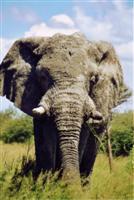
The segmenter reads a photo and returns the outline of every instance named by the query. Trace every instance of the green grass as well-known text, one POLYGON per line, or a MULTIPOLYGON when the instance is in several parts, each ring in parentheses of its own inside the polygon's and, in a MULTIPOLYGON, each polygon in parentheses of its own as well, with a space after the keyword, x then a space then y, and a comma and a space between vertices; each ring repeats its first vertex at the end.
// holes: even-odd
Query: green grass
POLYGON ((24 154, 27 157, 31 156, 32 158, 34 155, 34 150, 33 145, 23 144, 3 144, 1 141, 0 145, 1 153, 0 167, 1 165, 0 174, 0 190, 1 188, 0 196, 0 200, 9 200, 7 199, 16 200, 24 200, 22 199, 29 200, 88 200, 92 199, 115 200, 119 199, 120 200, 130 200, 134 199, 132 195, 133 179, 132 181, 133 176, 132 175, 133 171, 132 166, 132 154, 128 157, 122 157, 114 158, 113 163, 113 170, 111 174, 109 170, 108 159, 104 154, 99 154, 96 161, 91 179, 91 184, 83 189, 83 191, 81 191, 77 183, 71 187, 67 188, 64 182, 60 181, 56 181, 56 175, 52 176, 50 173, 48 180, 44 186, 42 183, 44 179, 44 175, 39 176, 38 183, 34 184, 32 179, 32 175, 30 174, 26 177, 19 177, 15 179, 14 184, 11 180, 14 174, 16 169, 21 169, 22 158, 24 154))

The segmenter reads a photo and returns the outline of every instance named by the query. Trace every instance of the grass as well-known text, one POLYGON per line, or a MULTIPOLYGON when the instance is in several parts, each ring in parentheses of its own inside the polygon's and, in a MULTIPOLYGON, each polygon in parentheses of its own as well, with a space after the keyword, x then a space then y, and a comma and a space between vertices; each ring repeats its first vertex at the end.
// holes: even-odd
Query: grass
POLYGON ((42 183, 44 180, 44 175, 40 176, 38 181, 35 185, 32 179, 32 175, 30 174, 26 177, 19 177, 15 179, 14 184, 11 180, 14 174, 16 169, 20 169, 22 162, 23 154, 28 158, 29 156, 33 158, 34 154, 34 146, 31 144, 3 144, 1 141, 0 146, 1 154, 0 167, 1 165, 0 174, 0 186, 1 190, 0 195, 0 200, 4 199, 5 200, 11 199, 12 200, 23 200, 21 199, 30 200, 91 200, 89 199, 98 200, 130 200, 134 199, 133 192, 133 184, 132 175, 133 171, 132 166, 132 155, 128 157, 122 157, 114 158, 113 163, 113 170, 111 174, 109 170, 108 160, 107 156, 103 154, 99 154, 94 167, 94 171, 91 178, 91 185, 86 187, 85 187, 82 192, 76 183, 73 187, 66 187, 62 181, 56 181, 56 175, 52 176, 50 173, 49 176, 51 178, 48 178, 44 187, 42 183), (21 183, 21 187, 19 187, 21 183))

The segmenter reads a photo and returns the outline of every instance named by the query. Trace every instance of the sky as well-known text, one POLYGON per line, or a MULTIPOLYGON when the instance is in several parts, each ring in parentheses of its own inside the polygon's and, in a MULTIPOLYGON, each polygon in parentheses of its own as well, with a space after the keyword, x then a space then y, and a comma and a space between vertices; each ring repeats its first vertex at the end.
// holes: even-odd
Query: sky
MULTIPOLYGON (((89 40, 94 41, 104 40, 112 43, 119 57, 123 69, 125 82, 127 86, 132 89, 133 87, 133 79, 132 74, 134 73, 133 68, 133 28, 132 23, 133 15, 133 0, 92 0, 88 1, 84 0, 79 1, 73 0, 51 0, 47 1, 43 0, 17 0, 19 1, 11 0, 1 0, 1 5, 0 22, 1 26, 0 43, 1 46, 0 51, 0 62, 2 60, 15 40, 20 38, 34 36, 51 36, 56 33, 71 34, 75 32, 81 32, 86 35, 89 40)), ((132 109, 132 97, 128 102, 117 108, 119 112, 120 111, 124 111, 132 109)), ((8 100, 5 99, 5 97, 0 97, 0 104, 1 102, 0 110, 4 110, 11 105, 8 100)))

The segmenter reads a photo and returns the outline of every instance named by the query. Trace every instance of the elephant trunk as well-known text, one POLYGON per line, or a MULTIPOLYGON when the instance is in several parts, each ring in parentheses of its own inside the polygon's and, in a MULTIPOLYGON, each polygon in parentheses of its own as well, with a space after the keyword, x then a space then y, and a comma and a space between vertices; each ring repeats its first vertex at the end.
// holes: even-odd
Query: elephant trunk
POLYGON ((83 102, 82 98, 80 98, 78 93, 71 91, 63 90, 62 92, 60 91, 55 99, 53 106, 53 110, 55 117, 55 121, 59 135, 59 145, 61 153, 61 158, 63 173, 63 177, 69 177, 73 176, 74 173, 78 175, 79 177, 79 155, 78 150, 81 127, 83 120, 83 102))
POLYGON ((73 170, 78 171, 79 171, 79 163, 78 150, 80 131, 81 127, 81 123, 80 119, 76 119, 76 118, 71 116, 67 116, 67 113, 65 113, 65 114, 58 117, 58 119, 56 119, 56 123, 59 133, 59 141, 61 153, 62 159, 62 168, 67 171, 73 170))

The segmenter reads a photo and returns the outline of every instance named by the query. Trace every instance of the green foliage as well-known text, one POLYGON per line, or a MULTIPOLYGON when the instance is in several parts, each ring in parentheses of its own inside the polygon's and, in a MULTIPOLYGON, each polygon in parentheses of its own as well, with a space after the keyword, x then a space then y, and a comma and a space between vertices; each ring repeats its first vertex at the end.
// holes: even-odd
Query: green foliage
MULTIPOLYGON (((98 155, 97 160, 94 167, 94 171, 91 178, 91 185, 86 186, 82 191, 76 181, 75 185, 71 186, 71 184, 67 187, 65 183, 61 180, 57 180, 57 174, 52 175, 51 173, 45 174, 41 174, 38 179, 36 183, 33 181, 32 174, 30 171, 26 176, 22 176, 17 172, 21 171, 16 160, 13 165, 10 166, 9 160, 7 164, 0 173, 0 179, 1 199, 7 200, 9 199, 18 200, 16 199, 22 200, 26 199, 33 200, 43 200, 41 199, 50 200, 76 200, 99 199, 123 199, 128 200, 133 199, 132 173, 133 173, 130 167, 130 161, 129 157, 122 157, 114 159, 113 164, 114 167, 112 173, 110 173, 108 165, 108 158, 104 155, 98 155), (46 180, 46 176, 48 177, 46 180), (17 169, 16 167, 17 164, 17 169)), ((19 165, 22 166, 22 164, 19 159, 19 165)), ((19 150, 19 144, 18 147, 19 150)))
POLYGON ((0 113, 0 117, 1 133, 0 139, 2 140, 6 143, 19 142, 26 142, 32 136, 33 132, 32 123, 32 119, 30 117, 23 115, 22 115, 18 117, 17 116, 15 113, 16 112, 11 110, 7 110, 3 113, 0 113))
POLYGON ((15 114, 15 111, 11 108, 8 109, 3 112, 0 112, 0 127, 2 128, 5 124, 5 123, 11 119, 12 119, 15 114))
POLYGON ((128 161, 125 169, 128 173, 132 173, 133 175, 134 169, 134 159, 133 161, 134 155, 134 146, 130 152, 130 155, 128 157, 128 161))
MULTIPOLYGON (((133 133, 134 129, 133 120, 133 115, 132 111, 128 111, 130 112, 122 113, 118 113, 114 114, 113 119, 111 125, 111 131, 110 129, 111 135, 111 140, 112 152, 114 156, 118 156, 122 155, 124 156, 129 155, 130 151, 132 150, 133 144, 133 133)), ((103 143, 105 147, 106 151, 108 151, 107 148, 107 140, 106 136, 103 140, 103 143)))

